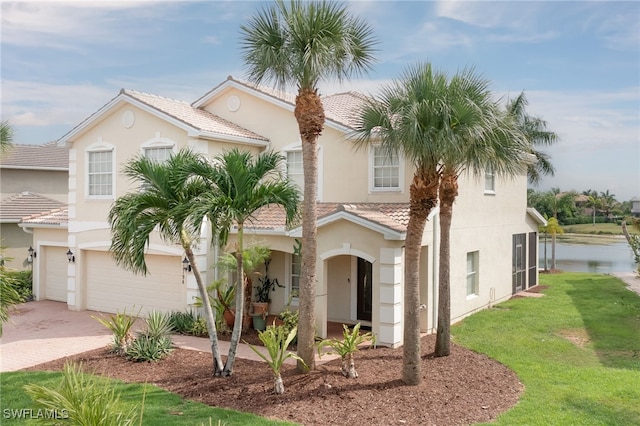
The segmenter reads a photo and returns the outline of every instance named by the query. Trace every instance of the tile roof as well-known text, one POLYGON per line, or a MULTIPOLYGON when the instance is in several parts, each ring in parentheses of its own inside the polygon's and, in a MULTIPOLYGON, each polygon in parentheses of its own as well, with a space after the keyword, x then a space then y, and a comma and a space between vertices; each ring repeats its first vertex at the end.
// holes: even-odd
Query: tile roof
POLYGON ((359 124, 358 114, 367 101, 367 97, 361 93, 355 92, 346 92, 322 97, 322 100, 325 111, 326 118, 330 119, 351 128, 356 128, 359 124))
POLYGON ((7 223, 16 223, 26 216, 35 215, 50 211, 53 209, 66 207, 65 203, 40 195, 29 192, 23 192, 23 193, 11 195, 3 199, 0 203, 0 222, 7 223))
POLYGON ((56 141, 40 145, 28 145, 14 144, 0 159, 0 167, 7 168, 58 169, 68 170, 69 164, 69 152, 67 148, 57 146, 56 141))
POLYGON ((123 93, 149 106, 202 131, 215 133, 237 137, 257 140, 258 141, 268 142, 268 138, 255 133, 240 126, 202 109, 196 108, 186 102, 128 89, 123 89, 123 93))
POLYGON ((35 225, 63 225, 68 223, 68 207, 62 207, 38 214, 31 215, 23 218, 21 222, 26 224, 35 225))
MULTIPOLYGON (((409 216, 409 203, 356 203, 352 204, 344 203, 317 203, 317 214, 318 220, 329 217, 339 212, 344 212, 397 232, 406 232, 409 216)), ((285 228, 285 215, 283 209, 279 206, 272 205, 262 208, 256 212, 252 221, 244 226, 257 230, 280 230, 285 228)))

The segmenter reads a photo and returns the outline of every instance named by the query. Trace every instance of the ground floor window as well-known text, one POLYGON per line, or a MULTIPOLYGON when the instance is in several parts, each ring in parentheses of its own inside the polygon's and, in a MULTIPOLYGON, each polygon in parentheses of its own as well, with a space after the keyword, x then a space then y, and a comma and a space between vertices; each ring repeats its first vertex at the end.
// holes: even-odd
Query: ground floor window
POLYGON ((478 294, 478 261, 479 255, 477 250, 473 252, 468 252, 467 255, 466 293, 467 297, 474 296, 478 294))

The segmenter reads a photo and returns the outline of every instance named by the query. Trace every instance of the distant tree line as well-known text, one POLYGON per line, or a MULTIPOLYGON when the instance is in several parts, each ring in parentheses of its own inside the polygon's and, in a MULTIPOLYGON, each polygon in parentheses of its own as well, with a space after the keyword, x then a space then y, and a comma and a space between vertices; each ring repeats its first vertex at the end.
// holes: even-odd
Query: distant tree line
POLYGON ((555 217, 561 225, 570 225, 586 223, 598 223, 619 222, 623 217, 631 215, 631 201, 620 202, 616 200, 615 195, 608 190, 604 192, 599 192, 590 189, 579 193, 575 191, 562 191, 558 188, 553 188, 549 191, 539 192, 529 188, 528 192, 527 203, 547 218, 555 217))

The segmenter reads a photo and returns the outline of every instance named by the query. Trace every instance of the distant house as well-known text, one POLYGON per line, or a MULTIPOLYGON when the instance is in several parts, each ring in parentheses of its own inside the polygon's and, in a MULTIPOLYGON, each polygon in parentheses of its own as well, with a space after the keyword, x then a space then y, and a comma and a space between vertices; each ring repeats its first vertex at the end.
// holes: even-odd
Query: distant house
MULTIPOLYGON (((115 199, 137 188, 119 173, 123 164, 137 154, 161 160, 187 146, 211 158, 235 146, 257 154, 267 149, 280 152, 286 160, 285 173, 296 182, 303 182, 301 142, 293 112, 295 96, 229 78, 192 103, 125 89, 59 140, 69 151, 69 208, 22 220, 21 226, 33 232, 38 254, 34 267, 34 289, 35 297, 66 301, 70 309, 113 312, 133 309, 170 311, 189 309, 198 293, 194 278, 182 263, 184 252, 179 245, 168 245, 156 235, 150 239, 146 256, 150 275, 138 276, 116 265, 109 251, 111 233, 106 217, 115 199)), ((322 97, 327 119, 318 144, 318 241, 316 319, 317 334, 326 336, 327 322, 360 323, 370 326, 380 344, 394 347, 402 344, 403 326, 404 254, 413 166, 400 156, 390 156, 376 145, 357 151, 348 136, 354 128, 356 114, 364 99, 363 95, 351 92, 322 97)), ((451 229, 451 307, 453 322, 538 283, 538 226, 546 221, 533 209, 527 209, 527 177, 525 168, 515 178, 503 178, 487 172, 481 179, 462 174, 451 229)), ((256 241, 269 246, 272 251, 268 275, 283 284, 272 293, 270 311, 275 314, 288 305, 297 308, 300 259, 295 250, 295 240, 301 236, 301 228, 286 229, 283 214, 278 208, 263 208, 245 228, 245 242, 256 241)), ((422 238, 420 281, 421 303, 421 330, 434 332, 437 320, 439 232, 438 209, 431 214, 422 238)), ((195 255, 206 282, 214 281, 216 257, 224 248, 213 247, 210 234, 204 231, 195 255)))
POLYGON ((30 267, 27 250, 33 243, 32 234, 25 232, 17 226, 22 218, 66 206, 68 196, 69 151, 62 147, 58 147, 56 142, 52 142, 42 145, 13 145, 0 159, 0 220, 2 244, 5 248, 3 254, 4 258, 14 258, 5 262, 7 266, 16 269, 24 269, 30 267))
POLYGON ((640 197, 635 197, 630 200, 631 202, 631 215, 635 217, 640 217, 640 197))

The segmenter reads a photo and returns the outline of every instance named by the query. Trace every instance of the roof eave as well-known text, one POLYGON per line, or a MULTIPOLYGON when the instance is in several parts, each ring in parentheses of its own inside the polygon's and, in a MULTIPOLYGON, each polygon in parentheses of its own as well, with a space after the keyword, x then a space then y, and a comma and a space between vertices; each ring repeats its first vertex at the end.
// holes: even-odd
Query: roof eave
POLYGON ((266 147, 270 145, 270 140, 259 140, 251 138, 245 137, 234 136, 220 133, 212 132, 197 131, 189 134, 189 136, 196 137, 204 139, 217 140, 222 140, 228 142, 246 145, 261 147, 266 147))
POLYGON ((18 226, 24 229, 40 228, 53 229, 67 229, 68 227, 68 222, 63 222, 65 223, 55 224, 47 224, 25 223, 19 223, 18 226))
POLYGON ((59 167, 43 167, 23 166, 1 165, 0 164, 0 168, 4 169, 25 170, 51 171, 69 171, 68 166, 67 168, 59 167))
MULTIPOLYGON (((337 211, 339 212, 332 213, 317 220, 317 229, 340 220, 346 220, 360 226, 382 234, 385 240, 404 241, 406 238, 406 231, 398 231, 379 224, 345 211, 337 211)), ((302 236, 302 228, 298 227, 290 231, 290 236, 298 238, 302 236)))
POLYGON ((528 207, 526 210, 529 215, 538 223, 542 226, 546 226, 547 225, 547 221, 536 209, 532 207, 528 207))

